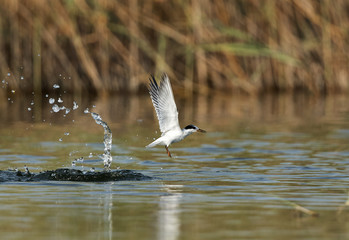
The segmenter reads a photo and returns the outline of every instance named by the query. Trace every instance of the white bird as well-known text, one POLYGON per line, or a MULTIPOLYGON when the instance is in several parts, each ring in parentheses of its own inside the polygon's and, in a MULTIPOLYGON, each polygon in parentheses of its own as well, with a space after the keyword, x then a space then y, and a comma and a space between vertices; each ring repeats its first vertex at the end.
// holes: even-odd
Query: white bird
POLYGON ((201 129, 196 126, 191 124, 182 129, 180 127, 178 119, 178 113, 172 90, 169 78, 168 78, 167 74, 163 74, 161 78, 160 85, 158 85, 153 75, 148 79, 150 80, 149 89, 150 96, 158 118, 159 122, 160 130, 162 133, 161 137, 157 139, 145 147, 153 147, 157 145, 164 145, 166 150, 169 157, 171 157, 171 154, 168 148, 172 143, 178 142, 182 140, 189 135, 195 132, 207 132, 201 129))

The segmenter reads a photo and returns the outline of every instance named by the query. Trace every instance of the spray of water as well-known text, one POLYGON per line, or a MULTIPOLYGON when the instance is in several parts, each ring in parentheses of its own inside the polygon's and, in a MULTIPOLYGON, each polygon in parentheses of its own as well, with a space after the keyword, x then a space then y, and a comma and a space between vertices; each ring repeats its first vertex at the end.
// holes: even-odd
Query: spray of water
POLYGON ((92 112, 91 111, 91 115, 96 122, 97 124, 101 125, 104 129, 104 154, 100 155, 101 158, 104 162, 104 169, 106 170, 110 170, 110 168, 112 161, 111 151, 112 143, 112 133, 109 127, 106 122, 103 121, 99 114, 92 112))

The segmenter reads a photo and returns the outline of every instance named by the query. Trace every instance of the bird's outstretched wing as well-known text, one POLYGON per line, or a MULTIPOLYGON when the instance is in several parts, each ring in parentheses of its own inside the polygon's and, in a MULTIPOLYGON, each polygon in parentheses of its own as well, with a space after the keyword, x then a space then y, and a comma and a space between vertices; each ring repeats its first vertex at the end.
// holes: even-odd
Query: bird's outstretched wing
POLYGON ((158 85, 153 75, 150 78, 149 91, 151 98, 153 104, 159 121, 160 129, 163 134, 170 130, 173 130, 177 128, 180 129, 178 118, 178 113, 173 94, 169 78, 168 78, 167 74, 163 74, 161 78, 160 84, 158 85))

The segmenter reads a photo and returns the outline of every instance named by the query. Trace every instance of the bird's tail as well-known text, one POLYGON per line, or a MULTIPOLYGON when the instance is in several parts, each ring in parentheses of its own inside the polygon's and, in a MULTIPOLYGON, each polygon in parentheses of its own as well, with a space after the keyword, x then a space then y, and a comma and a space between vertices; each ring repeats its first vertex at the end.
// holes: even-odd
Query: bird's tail
POLYGON ((157 139, 151 143, 145 147, 148 148, 153 147, 159 144, 159 139, 157 139))

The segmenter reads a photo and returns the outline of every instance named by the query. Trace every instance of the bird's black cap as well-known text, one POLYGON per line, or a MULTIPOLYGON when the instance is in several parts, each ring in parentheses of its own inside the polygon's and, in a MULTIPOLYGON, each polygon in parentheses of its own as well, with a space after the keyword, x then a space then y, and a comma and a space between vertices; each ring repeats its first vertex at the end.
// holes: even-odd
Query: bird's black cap
POLYGON ((188 125, 183 129, 197 129, 197 127, 191 124, 189 125, 188 125))

